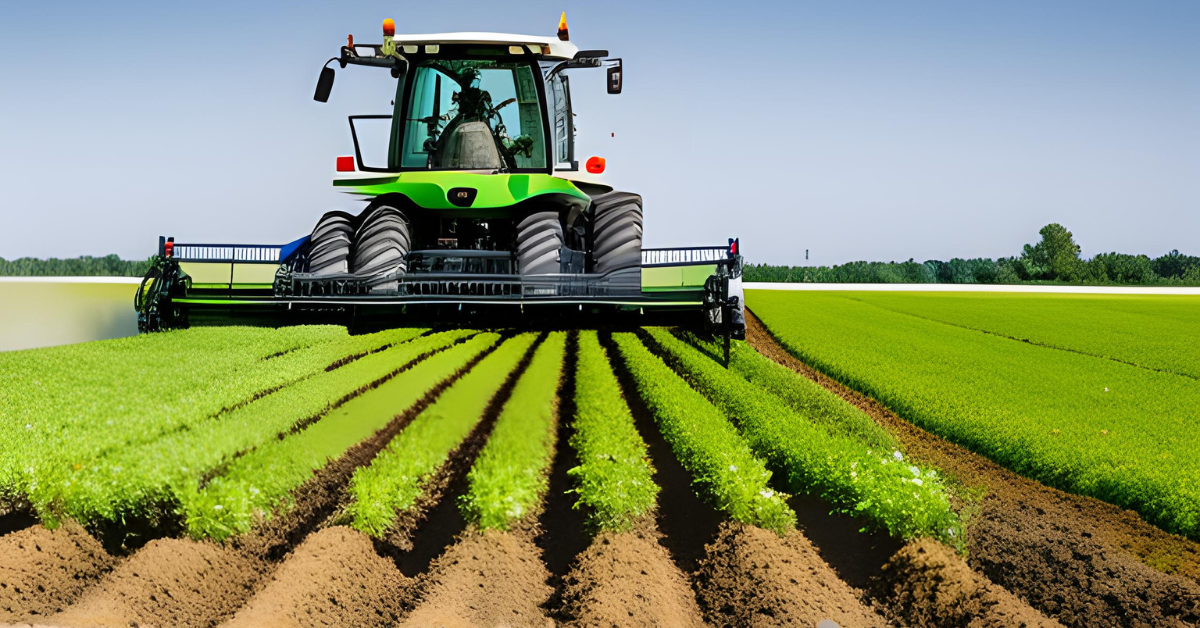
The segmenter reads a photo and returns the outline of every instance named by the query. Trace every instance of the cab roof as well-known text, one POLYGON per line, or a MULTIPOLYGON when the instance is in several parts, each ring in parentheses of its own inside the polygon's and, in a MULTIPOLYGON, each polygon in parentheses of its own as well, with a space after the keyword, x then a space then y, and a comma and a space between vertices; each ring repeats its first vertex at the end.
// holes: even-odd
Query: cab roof
POLYGON ((481 32, 459 32, 455 33, 421 34, 395 34, 394 41, 398 44, 493 44, 549 47, 550 53, 539 55, 543 58, 571 60, 579 50, 576 45, 568 41, 563 41, 554 36, 552 37, 481 32))

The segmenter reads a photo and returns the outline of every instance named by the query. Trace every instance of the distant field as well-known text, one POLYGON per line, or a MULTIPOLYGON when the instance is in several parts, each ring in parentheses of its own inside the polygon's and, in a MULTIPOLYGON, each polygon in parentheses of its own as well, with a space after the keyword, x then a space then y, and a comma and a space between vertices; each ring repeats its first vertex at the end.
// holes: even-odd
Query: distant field
POLYGON ((846 384, 876 398, 921 427, 963 445, 1025 475, 1067 491, 1091 496, 1138 511, 1156 526, 1200 539, 1200 342, 1200 297, 993 294, 841 293, 750 291, 747 304, 792 353, 846 384))

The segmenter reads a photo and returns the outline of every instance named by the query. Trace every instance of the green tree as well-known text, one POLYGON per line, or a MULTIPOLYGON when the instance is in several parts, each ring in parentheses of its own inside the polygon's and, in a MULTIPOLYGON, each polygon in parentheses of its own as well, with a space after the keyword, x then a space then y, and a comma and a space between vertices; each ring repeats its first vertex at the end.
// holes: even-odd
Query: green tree
POLYGON ((1051 223, 1042 228, 1039 232, 1043 239, 1035 245, 1025 245, 1021 259, 1022 265, 1031 279, 1063 280, 1068 281, 1077 280, 1081 275, 1080 248, 1075 242, 1072 233, 1058 223, 1051 223))

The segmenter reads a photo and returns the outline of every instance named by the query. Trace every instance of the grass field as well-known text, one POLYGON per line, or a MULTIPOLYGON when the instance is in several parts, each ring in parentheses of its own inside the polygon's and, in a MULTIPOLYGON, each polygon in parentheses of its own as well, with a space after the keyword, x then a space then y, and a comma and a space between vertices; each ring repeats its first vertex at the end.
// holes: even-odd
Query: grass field
POLYGON ((1063 490, 1093 497, 1135 510, 1157 526, 1195 539, 1200 537, 1200 380, 1200 298, 1018 295, 932 295, 908 293, 797 293, 750 291, 748 304, 791 353, 853 388, 875 398, 923 428, 965 446, 1017 472, 1063 490))

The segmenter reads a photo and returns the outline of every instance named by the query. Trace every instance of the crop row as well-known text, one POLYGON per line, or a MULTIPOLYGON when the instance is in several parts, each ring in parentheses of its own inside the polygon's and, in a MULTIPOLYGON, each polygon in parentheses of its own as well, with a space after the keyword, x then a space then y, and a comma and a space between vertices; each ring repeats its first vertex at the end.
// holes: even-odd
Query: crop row
POLYGON ((321 369, 299 385, 288 386, 233 409, 192 423, 187 429, 175 430, 158 439, 128 447, 118 448, 84 462, 29 469, 24 494, 45 521, 52 522, 64 514, 85 524, 99 520, 113 521, 145 513, 157 504, 172 504, 188 491, 194 491, 197 482, 237 456, 328 412, 366 387, 389 377, 405 364, 429 352, 442 349, 472 332, 454 331, 416 339, 361 358, 332 370, 321 369))
POLYGON ((576 507, 585 507, 591 525, 604 530, 625 530, 654 507, 659 489, 653 478, 654 471, 648 459, 646 444, 636 429, 633 418, 595 331, 585 331, 578 334, 574 432, 570 440, 578 455, 579 465, 567 471, 575 481, 578 498, 576 507))
POLYGON ((15 471, 47 465, 77 464, 112 449, 147 442, 244 403, 265 392, 311 376, 345 356, 404 341, 425 331, 420 329, 397 330, 352 338, 336 327, 308 327, 273 330, 256 328, 196 329, 117 340, 0 354, 0 486, 12 486, 15 471))
POLYGON ((1200 405, 1200 381, 1174 374, 1152 371, 1103 358, 1034 345, 887 310, 866 303, 827 295, 750 291, 748 303, 789 351, 849 386, 875 398, 924 429, 962 445, 1024 475, 1066 491, 1093 497, 1135 510, 1152 523, 1173 532, 1200 539, 1200 441, 1200 432, 1195 429, 1196 406, 1200 405))
POLYGON ((530 364, 518 381, 503 409, 488 440, 468 475, 468 491, 460 498, 460 506, 467 521, 474 523, 481 529, 505 529, 532 512, 548 488, 547 472, 556 444, 556 428, 557 394, 561 379, 567 335, 563 332, 551 333, 537 349, 530 364))
MULTIPOLYGON (((962 545, 961 525, 950 506, 946 489, 936 471, 906 462, 899 450, 881 450, 855 432, 847 433, 833 428, 833 417, 815 416, 813 403, 798 413, 772 392, 727 369, 702 352, 673 336, 669 331, 657 327, 648 333, 693 387, 735 422, 753 451, 788 476, 790 491, 816 493, 843 511, 860 516, 898 538, 907 539, 926 536, 962 545)), ((743 354, 752 350, 739 343, 734 354, 743 354)), ((771 371, 766 365, 758 364, 759 371, 771 371)), ((812 382, 792 381, 794 387, 812 382)), ((818 413, 826 406, 815 405, 818 413)), ((792 380, 802 379, 789 372, 792 380)))
POLYGON ((201 488, 198 484, 180 496, 188 527, 193 536, 221 539, 230 535, 248 531, 255 520, 267 517, 285 502, 290 493, 330 461, 339 457, 356 444, 382 429, 436 386, 458 371, 495 342, 495 335, 481 334, 472 339, 427 358, 380 385, 367 394, 355 398, 338 407, 304 429, 281 440, 271 440, 233 461, 224 471, 201 488))
POLYGON ((785 496, 771 489, 769 485, 771 474, 723 413, 681 379, 657 356, 653 355, 633 333, 617 333, 613 339, 638 391, 653 415, 661 431, 682 466, 692 474, 693 480, 712 504, 735 520, 783 533, 795 526, 795 515, 785 502, 785 496))
POLYGON ((537 339, 536 334, 526 333, 506 341, 462 377, 433 404, 423 411, 367 466, 356 471, 350 482, 351 503, 346 510, 352 526, 374 537, 384 537, 398 515, 412 508, 426 489, 425 484, 443 465, 479 422, 492 399, 537 339))

